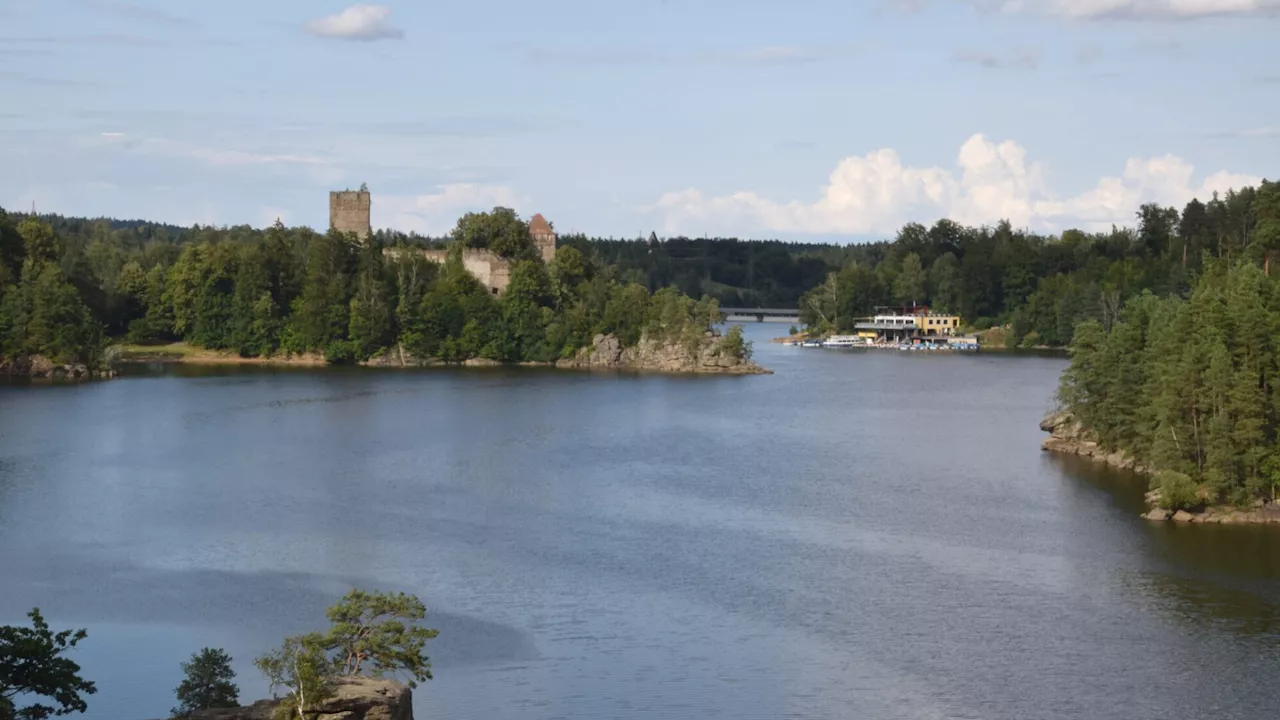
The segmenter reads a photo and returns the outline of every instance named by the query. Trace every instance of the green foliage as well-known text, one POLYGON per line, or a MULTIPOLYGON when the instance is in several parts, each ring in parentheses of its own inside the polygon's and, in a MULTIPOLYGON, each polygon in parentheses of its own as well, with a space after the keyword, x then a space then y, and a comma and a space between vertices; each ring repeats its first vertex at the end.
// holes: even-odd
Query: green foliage
POLYGON ((900 303, 904 305, 924 302, 926 277, 921 264, 920 256, 913 251, 905 255, 902 261, 902 271, 895 279, 893 284, 895 299, 900 303))
POLYGON ((102 348, 102 328, 93 318, 74 286, 67 282, 60 268, 52 262, 27 260, 19 283, 7 291, 0 306, 0 355, 43 355, 57 362, 75 362, 96 363, 102 348))
POLYGON ((324 640, 325 647, 334 654, 341 675, 357 675, 364 673, 379 677, 386 675, 407 675, 407 684, 412 688, 422 681, 432 679, 430 662, 425 654, 426 643, 439 635, 437 630, 420 627, 414 623, 425 618, 425 607, 416 597, 402 593, 368 592, 354 588, 338 603, 326 610, 332 624, 324 640))
POLYGON ((460 218, 452 234, 453 239, 465 247, 488 249, 503 257, 513 259, 533 259, 538 255, 529 233, 528 223, 520 219, 513 209, 496 206, 490 213, 468 213, 460 218))
MULTIPOLYGON (((965 227, 945 219, 931 225, 908 224, 890 241, 841 245, 711 238, 615 239, 562 236, 555 260, 546 267, 547 294, 506 304, 473 292, 475 288, 410 252, 396 258, 380 258, 382 247, 442 246, 441 241, 378 231, 364 246, 342 233, 317 234, 304 228, 180 227, 141 222, 0 213, 0 355, 28 346, 34 288, 45 267, 57 266, 63 284, 75 289, 81 309, 50 292, 53 277, 46 277, 44 298, 72 320, 76 331, 54 343, 79 358, 96 357, 95 341, 105 335, 151 344, 179 340, 249 355, 327 351, 333 342, 354 342, 357 360, 400 345, 414 354, 457 361, 477 356, 524 360, 553 359, 574 353, 600 332, 616 332, 626 345, 640 341, 651 295, 666 287, 690 298, 707 297, 724 306, 798 307, 804 324, 812 331, 847 331, 879 306, 915 302, 958 314, 973 328, 1011 325, 1009 343, 1069 347, 1078 323, 1094 319, 1109 333, 1125 300, 1142 293, 1186 297, 1208 261, 1251 261, 1269 278, 1273 256, 1280 250, 1280 185, 1266 182, 1173 208, 1147 205, 1135 210, 1134 227, 1091 233, 1071 229, 1053 237, 1031 233, 994 218, 983 227, 965 227)), ((523 220, 510 208, 460 218, 451 238, 460 248, 486 248, 514 260, 541 263, 523 220)), ((1249 387, 1236 379, 1227 382, 1229 394, 1238 396, 1249 387)))
POLYGON ((380 677, 391 675, 413 687, 419 682, 432 679, 431 667, 425 652, 426 643, 438 636, 438 631, 417 625, 425 616, 425 607, 416 597, 402 593, 370 592, 354 589, 325 612, 332 623, 328 631, 286 638, 281 647, 255 660, 255 664, 269 680, 272 692, 284 691, 283 701, 277 709, 277 718, 302 720, 333 694, 335 684, 341 677, 365 674, 380 677))
POLYGON ((181 664, 185 678, 174 691, 180 705, 170 711, 175 718, 185 717, 198 710, 218 708, 232 708, 238 706, 238 688, 234 683, 235 673, 231 666, 232 659, 224 650, 204 648, 192 655, 190 660, 181 664))
POLYGON ((256 659, 255 664, 268 679, 273 695, 282 689, 285 693, 282 702, 276 707, 276 720, 306 720, 308 712, 313 710, 333 695, 337 675, 334 664, 326 652, 323 636, 316 632, 304 635, 286 638, 279 648, 256 659))
POLYGON ((1204 504, 1197 496, 1197 487, 1194 481, 1186 474, 1170 470, 1165 470, 1156 474, 1153 480, 1153 485, 1160 493, 1160 506, 1166 509, 1173 510, 1193 509, 1204 504))
POLYGON ((1186 299, 1175 296, 1160 298, 1148 292, 1129 299, 1108 329, 1093 319, 1077 326, 1071 349, 1072 363, 1063 376, 1059 398, 1106 449, 1123 451, 1157 472, 1155 483, 1172 509, 1273 496, 1280 472, 1276 443, 1280 428, 1280 362, 1277 357, 1276 333, 1280 326, 1280 287, 1254 262, 1210 260, 1186 299))
POLYGON ((753 355, 753 343, 744 339, 742 325, 732 325, 719 340, 718 350, 724 355, 746 361, 751 359, 753 355))
POLYGON ((64 655, 88 635, 85 630, 52 632, 36 607, 28 614, 33 627, 0 626, 0 718, 20 720, 41 720, 45 718, 85 712, 87 705, 83 697, 97 692, 94 683, 81 679, 79 665, 64 655), (31 704, 20 706, 16 703, 37 700, 31 704))

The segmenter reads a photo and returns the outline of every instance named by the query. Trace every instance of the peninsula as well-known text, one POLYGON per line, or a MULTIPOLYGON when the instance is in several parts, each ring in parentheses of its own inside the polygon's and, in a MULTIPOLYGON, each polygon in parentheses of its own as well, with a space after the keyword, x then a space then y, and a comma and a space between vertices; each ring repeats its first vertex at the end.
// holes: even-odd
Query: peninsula
POLYGON ((1148 519, 1224 523, 1247 522, 1280 523, 1280 413, 1280 350, 1276 330, 1280 325, 1280 294, 1265 262, 1207 258, 1201 275, 1193 282, 1187 297, 1146 292, 1128 301, 1117 315, 1105 323, 1090 319, 1076 327, 1070 365, 1063 375, 1058 393, 1062 411, 1047 418, 1040 427, 1052 434, 1044 443, 1045 450, 1083 455, 1151 476, 1148 519))
POLYGON ((526 221, 508 207, 462 216, 446 243, 373 232, 369 222, 373 196, 363 188, 329 194, 330 228, 326 234, 277 224, 265 230, 196 228, 176 243, 155 235, 131 247, 95 241, 84 247, 78 232, 58 233, 54 217, 0 216, 0 373, 36 377, 91 378, 117 362, 353 364, 390 367, 515 364, 567 368, 726 374, 767 374, 751 360, 752 348, 739 329, 716 330, 723 317, 714 298, 694 299, 671 287, 651 288, 618 275, 617 269, 573 247, 558 248, 556 230, 541 214, 526 221), (78 281, 64 270, 83 261, 113 264, 101 289, 78 281))

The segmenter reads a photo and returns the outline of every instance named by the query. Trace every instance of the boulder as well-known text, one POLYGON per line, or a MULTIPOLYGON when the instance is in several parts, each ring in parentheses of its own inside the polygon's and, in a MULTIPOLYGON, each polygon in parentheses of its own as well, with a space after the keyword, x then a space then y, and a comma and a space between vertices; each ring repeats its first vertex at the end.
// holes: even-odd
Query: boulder
POLYGON ((1169 519, 1171 514, 1168 510, 1161 508, 1154 508, 1142 516, 1146 519, 1156 521, 1164 521, 1169 519))
POLYGON ((1190 513, 1184 510, 1179 510, 1173 514, 1172 519, 1177 522, 1191 522, 1194 520, 1194 516, 1190 513))
POLYGON ((1040 429, 1045 432, 1052 432, 1060 426, 1072 421, 1072 415, 1068 412, 1063 410, 1051 413, 1043 419, 1040 424, 1040 429))
POLYGON ((27 374, 31 377, 36 378, 42 378, 51 377, 54 372, 55 366, 51 359, 38 355, 34 355, 29 358, 29 362, 27 374))

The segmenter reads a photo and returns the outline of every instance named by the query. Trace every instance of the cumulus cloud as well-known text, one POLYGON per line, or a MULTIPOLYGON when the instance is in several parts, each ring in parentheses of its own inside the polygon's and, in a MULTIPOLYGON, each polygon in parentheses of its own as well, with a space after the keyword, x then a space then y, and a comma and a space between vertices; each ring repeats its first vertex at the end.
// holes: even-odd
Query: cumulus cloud
POLYGON ((1213 16, 1265 14, 1280 11, 1280 0, 967 0, 972 4, 984 9, 1005 12, 1035 11, 1080 19, 1194 18, 1213 16))
POLYGON ((1010 140, 997 143, 977 133, 960 147, 955 169, 907 167, 892 148, 842 160, 831 174, 820 198, 812 202, 779 202, 748 191, 713 197, 694 189, 668 193, 646 209, 663 219, 665 232, 686 234, 708 232, 739 234, 779 233, 861 235, 892 234, 907 221, 931 222, 942 216, 969 225, 993 224, 1004 218, 1016 225, 1050 233, 1073 227, 1095 231, 1130 222, 1136 207, 1145 201, 1179 206, 1194 197, 1208 198, 1213 192, 1260 182, 1258 177, 1218 171, 1196 184, 1194 166, 1174 155, 1128 160, 1121 175, 1101 178, 1093 188, 1074 196, 1059 197, 1046 186, 1041 165, 1028 161, 1025 148, 1010 140))
POLYGON ((405 232, 416 232, 423 235, 440 236, 452 230, 459 216, 469 211, 486 211, 496 206, 517 207, 528 202, 507 186, 466 183, 455 183, 441 186, 434 193, 422 195, 389 195, 375 194, 371 211, 375 227, 386 227, 405 232))
POLYGON ((399 39, 404 37, 403 31, 387 22, 391 11, 387 6, 360 3, 352 6, 339 13, 314 20, 305 24, 304 29, 311 34, 322 37, 361 41, 372 41, 388 39, 399 39))

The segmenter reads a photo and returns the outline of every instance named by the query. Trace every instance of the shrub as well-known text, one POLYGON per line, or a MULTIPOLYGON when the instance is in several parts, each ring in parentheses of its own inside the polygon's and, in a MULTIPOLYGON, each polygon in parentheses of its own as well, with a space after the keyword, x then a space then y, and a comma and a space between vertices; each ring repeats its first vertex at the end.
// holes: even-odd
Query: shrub
POLYGON ((753 354, 753 343, 744 339, 742 325, 732 325, 719 342, 719 349, 721 353, 745 361, 750 360, 753 354))
POLYGON ((347 341, 333 341, 325 348, 325 358, 328 363, 337 365, 348 364, 353 364, 357 359, 357 349, 354 343, 347 341))
POLYGON ((1160 492, 1160 506, 1166 509, 1173 510, 1191 509, 1199 506, 1203 503, 1198 496, 1196 483, 1186 474, 1174 471, 1165 470, 1158 472, 1154 479, 1154 483, 1160 492))

